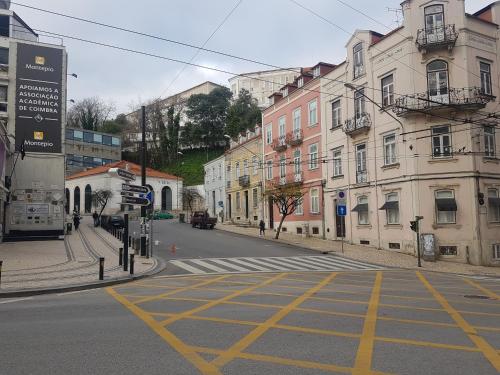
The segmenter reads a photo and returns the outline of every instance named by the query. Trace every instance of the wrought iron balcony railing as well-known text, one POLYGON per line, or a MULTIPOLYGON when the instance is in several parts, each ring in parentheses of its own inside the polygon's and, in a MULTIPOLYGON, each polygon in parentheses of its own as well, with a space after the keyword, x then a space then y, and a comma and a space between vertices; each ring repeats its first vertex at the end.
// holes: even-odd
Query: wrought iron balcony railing
POLYGON ((399 116, 405 116, 417 113, 424 113, 447 108, 458 110, 477 110, 485 107, 488 102, 495 100, 494 96, 484 94, 481 89, 477 87, 471 88, 449 88, 447 95, 434 95, 429 91, 424 93, 405 95, 396 99, 392 110, 399 116))
POLYGON ((368 174, 366 170, 362 171, 357 171, 356 174, 356 182, 357 184, 366 183, 368 182, 368 174))
POLYGON ((284 151, 287 149, 286 136, 282 135, 284 136, 281 136, 277 139, 273 141, 272 147, 274 151, 280 152, 284 151))
POLYGON ((287 143, 291 146, 297 146, 301 144, 302 144, 304 137, 302 129, 297 129, 287 135, 287 143))
POLYGON ((302 183, 304 178, 303 179, 303 175, 302 172, 296 172, 294 175, 294 182, 297 183, 302 183))
POLYGON ((239 185, 242 187, 246 187, 250 186, 250 176, 248 175, 244 175, 239 177, 239 185))
POLYGON ((371 126, 371 121, 369 113, 361 113, 350 119, 345 120, 343 129, 345 133, 352 136, 359 133, 368 131, 371 126))
POLYGON ((418 30, 417 35, 416 43, 419 50, 426 52, 427 51, 446 47, 450 49, 454 46, 458 37, 458 33, 455 29, 455 24, 451 24, 429 29, 422 29, 418 30))

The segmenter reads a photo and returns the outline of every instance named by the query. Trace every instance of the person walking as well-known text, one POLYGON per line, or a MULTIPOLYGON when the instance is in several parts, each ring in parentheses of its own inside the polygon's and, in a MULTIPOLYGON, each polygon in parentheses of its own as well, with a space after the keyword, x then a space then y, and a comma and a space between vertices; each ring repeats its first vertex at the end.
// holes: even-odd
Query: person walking
POLYGON ((79 229, 78 228, 80 223, 80 217, 79 213, 75 211, 73 215, 73 222, 75 230, 75 231, 79 229))
POLYGON ((94 227, 97 227, 99 224, 99 216, 97 212, 98 211, 94 211, 93 215, 92 215, 94 222, 94 227))
POLYGON ((265 236, 265 223, 262 219, 259 224, 259 230, 260 228, 259 235, 261 237, 265 236))

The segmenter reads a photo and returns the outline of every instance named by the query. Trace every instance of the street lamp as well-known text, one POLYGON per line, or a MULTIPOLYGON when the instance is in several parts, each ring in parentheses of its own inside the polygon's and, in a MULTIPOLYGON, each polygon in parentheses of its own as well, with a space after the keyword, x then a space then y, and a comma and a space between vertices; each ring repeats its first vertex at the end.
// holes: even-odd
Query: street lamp
POLYGON ((78 75, 76 73, 72 73, 70 74, 66 74, 69 76, 76 78, 78 78, 78 75))

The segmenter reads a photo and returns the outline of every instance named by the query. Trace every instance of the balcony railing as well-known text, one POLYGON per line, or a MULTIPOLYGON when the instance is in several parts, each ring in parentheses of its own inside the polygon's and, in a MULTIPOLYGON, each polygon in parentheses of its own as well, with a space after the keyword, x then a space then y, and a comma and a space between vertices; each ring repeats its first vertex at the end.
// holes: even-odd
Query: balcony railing
POLYGON ((371 121, 369 113, 361 113, 354 117, 346 120, 345 121, 343 129, 345 133, 352 136, 362 132, 365 132, 369 130, 371 126, 371 121))
POLYGON ((286 150, 287 149, 286 136, 284 135, 273 141, 272 148, 277 152, 281 152, 286 150))
POLYGON ((250 176, 248 175, 244 175, 239 177, 239 183, 240 187, 246 187, 250 186, 250 176))
POLYGON ((269 189, 277 188, 287 186, 295 185, 299 185, 303 184, 304 180, 303 173, 301 172, 297 172, 299 173, 290 174, 281 177, 277 177, 272 180, 268 181, 267 184, 269 189))
POLYGON ((426 52, 430 50, 433 50, 446 47, 449 49, 453 48, 458 38, 458 32, 456 32, 454 24, 452 24, 429 29, 422 29, 418 30, 417 35, 416 43, 419 50, 426 52))
POLYGON ((368 182, 368 174, 366 170, 362 171, 357 171, 356 174, 356 182, 357 184, 366 183, 368 182))
POLYGON ((301 144, 302 144, 304 138, 303 133, 304 132, 300 129, 297 129, 287 135, 287 143, 291 146, 297 146, 301 144))
POLYGON ((402 96, 396 99, 392 110, 399 116, 406 116, 417 113, 425 113, 446 108, 457 110, 477 110, 485 107, 488 102, 495 100, 494 96, 484 94, 481 89, 477 87, 471 88, 450 88, 448 94, 444 95, 433 95, 429 92, 402 96))
POLYGON ((302 183, 304 178, 303 179, 303 175, 302 172, 296 172, 294 175, 294 182, 297 183, 302 183))

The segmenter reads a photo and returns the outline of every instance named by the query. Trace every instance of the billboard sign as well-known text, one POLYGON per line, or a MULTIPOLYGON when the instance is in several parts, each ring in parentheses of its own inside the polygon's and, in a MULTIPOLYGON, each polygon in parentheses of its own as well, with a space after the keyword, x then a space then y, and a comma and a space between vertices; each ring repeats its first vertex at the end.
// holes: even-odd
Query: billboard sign
POLYGON ((16 98, 15 102, 16 108, 16 148, 20 149, 21 144, 25 142, 25 152, 62 153, 62 126, 63 94, 62 90, 63 70, 63 50, 35 45, 18 43, 17 54, 16 98))

